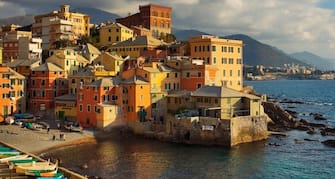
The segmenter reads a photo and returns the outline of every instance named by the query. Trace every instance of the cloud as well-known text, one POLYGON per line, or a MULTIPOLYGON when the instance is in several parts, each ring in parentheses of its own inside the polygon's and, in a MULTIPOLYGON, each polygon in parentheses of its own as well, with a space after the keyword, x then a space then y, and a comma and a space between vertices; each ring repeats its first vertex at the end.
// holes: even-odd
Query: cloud
POLYGON ((293 52, 306 50, 322 56, 330 57, 335 56, 334 48, 335 36, 335 30, 334 12, 335 2, 331 0, 268 0, 209 0, 125 0, 79 0, 2 0, 0 3, 0 16, 5 17, 9 15, 18 15, 19 13, 32 14, 37 14, 49 12, 59 9, 59 5, 64 4, 70 4, 71 8, 82 7, 93 7, 119 14, 121 16, 125 16, 129 13, 134 13, 138 12, 138 6, 151 3, 169 6, 173 8, 173 27, 181 29, 195 29, 220 36, 241 33, 248 35, 256 39, 277 47, 289 53, 293 52))

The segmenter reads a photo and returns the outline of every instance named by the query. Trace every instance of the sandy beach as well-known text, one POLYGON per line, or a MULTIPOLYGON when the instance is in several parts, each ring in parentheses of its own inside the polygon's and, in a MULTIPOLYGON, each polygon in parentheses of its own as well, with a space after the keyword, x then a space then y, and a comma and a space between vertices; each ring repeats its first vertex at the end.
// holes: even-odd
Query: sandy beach
POLYGON ((27 129, 17 125, 0 125, 0 142, 12 145, 13 146, 20 150, 37 155, 48 151, 54 149, 66 146, 72 145, 76 145, 86 143, 96 143, 95 132, 91 131, 84 130, 82 133, 78 132, 70 132, 62 130, 58 130, 57 128, 51 128, 49 132, 45 129, 35 130, 27 129), (64 134, 65 140, 60 138, 60 134, 64 134), (53 136, 56 136, 54 141, 53 136))

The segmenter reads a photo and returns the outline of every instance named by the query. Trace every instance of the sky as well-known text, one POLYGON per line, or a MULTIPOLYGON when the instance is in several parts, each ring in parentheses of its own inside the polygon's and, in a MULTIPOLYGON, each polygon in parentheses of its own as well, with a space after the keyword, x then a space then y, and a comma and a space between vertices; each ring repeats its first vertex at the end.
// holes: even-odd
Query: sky
POLYGON ((194 29, 214 35, 221 36, 236 34, 244 34, 262 42, 278 48, 289 54, 296 52, 307 51, 326 58, 335 59, 335 0, 0 0, 0 18, 22 15, 36 15, 50 12, 54 10, 59 10, 60 4, 69 4, 71 8, 86 7, 92 7, 114 13, 124 17, 129 13, 138 13, 138 5, 145 5, 151 3, 173 7, 173 27, 179 29, 194 29))

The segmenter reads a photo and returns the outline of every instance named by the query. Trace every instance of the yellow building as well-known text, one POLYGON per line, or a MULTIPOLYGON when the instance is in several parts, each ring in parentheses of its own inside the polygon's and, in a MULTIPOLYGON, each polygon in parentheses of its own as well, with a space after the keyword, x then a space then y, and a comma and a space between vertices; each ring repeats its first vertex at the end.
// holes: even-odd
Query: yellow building
POLYGON ((56 64, 62 68, 63 69, 64 69, 67 74, 65 75, 67 76, 75 74, 79 71, 79 69, 84 67, 85 66, 90 62, 82 56, 75 52, 73 49, 69 48, 64 48, 66 49, 60 49, 51 51, 51 55, 52 54, 48 59, 47 57, 46 62, 50 62, 56 64))
POLYGON ((103 53, 93 61, 94 66, 96 67, 96 70, 94 74, 96 76, 117 76, 122 71, 124 60, 123 58, 119 56, 108 52, 105 52, 103 53))
POLYGON ((70 5, 60 5, 60 11, 54 11, 50 13, 35 16, 34 19, 35 20, 32 26, 33 37, 41 37, 43 40, 42 48, 49 50, 53 42, 60 39, 67 39, 75 41, 77 39, 81 36, 90 36, 90 16, 85 14, 79 13, 70 12, 70 5), (73 35, 73 40, 71 36, 71 35, 73 35), (48 44, 43 44, 47 42, 48 44))
POLYGON ((125 41, 120 42, 115 44, 111 46, 108 50, 109 51, 115 52, 117 55, 124 56, 130 56, 130 58, 136 58, 140 56, 144 52, 154 49, 159 46, 164 45, 165 43, 151 36, 137 36, 135 37, 134 37, 125 41))
POLYGON ((77 113, 76 104, 76 95, 72 94, 67 94, 65 95, 59 96, 55 98, 55 110, 54 108, 56 119, 63 120, 67 119, 68 120, 75 120, 76 118, 77 113))
POLYGON ((222 39, 214 36, 204 35, 200 35, 189 38, 191 58, 195 58, 203 60, 206 66, 205 79, 204 85, 212 85, 221 86, 222 82, 226 87, 240 91, 243 87, 243 52, 242 54, 243 46, 243 42, 239 40, 222 39))
POLYGON ((99 31, 100 35, 100 43, 99 41, 100 46, 109 46, 115 43, 116 43, 127 40, 133 37, 134 35, 132 30, 125 26, 119 23, 110 23, 112 24, 108 24, 105 26, 101 27, 99 31))
POLYGON ((164 117, 167 111, 165 98, 168 94, 171 91, 180 89, 180 72, 162 63, 158 62, 153 62, 149 63, 143 64, 143 68, 136 69, 136 74, 146 80, 150 82, 151 104, 151 116, 154 121, 160 122, 164 122, 164 117))

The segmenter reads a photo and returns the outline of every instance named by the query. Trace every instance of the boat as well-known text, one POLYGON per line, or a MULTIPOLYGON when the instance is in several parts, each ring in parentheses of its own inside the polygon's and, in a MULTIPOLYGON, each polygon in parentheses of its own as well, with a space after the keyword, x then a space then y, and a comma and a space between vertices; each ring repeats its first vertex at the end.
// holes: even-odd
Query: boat
POLYGON ((0 146, 0 151, 7 151, 14 150, 10 148, 5 146, 0 146))
POLYGON ((67 124, 68 125, 64 125, 64 128, 71 132, 82 132, 83 128, 81 126, 77 125, 67 124))
POLYGON ((63 173, 59 173, 58 174, 57 169, 56 169, 52 171, 43 172, 35 171, 29 171, 25 172, 25 175, 39 177, 55 177, 57 178, 64 177, 63 173))
POLYGON ((5 158, 1 158, 0 161, 0 163, 4 163, 9 161, 14 160, 24 159, 28 157, 30 155, 24 155, 26 154, 22 155, 9 156, 5 158))
POLYGON ((16 150, 10 150, 8 151, 0 151, 0 155, 7 154, 20 155, 20 152, 16 150))
POLYGON ((16 174, 17 173, 25 174, 27 172, 46 172, 52 171, 57 169, 58 167, 58 162, 54 163, 56 164, 52 164, 49 162, 32 162, 32 163, 24 165, 23 164, 17 165, 15 165, 16 174))
POLYGON ((17 164, 26 163, 30 163, 35 162, 38 160, 31 157, 28 157, 24 159, 18 159, 9 161, 8 163, 17 164))

